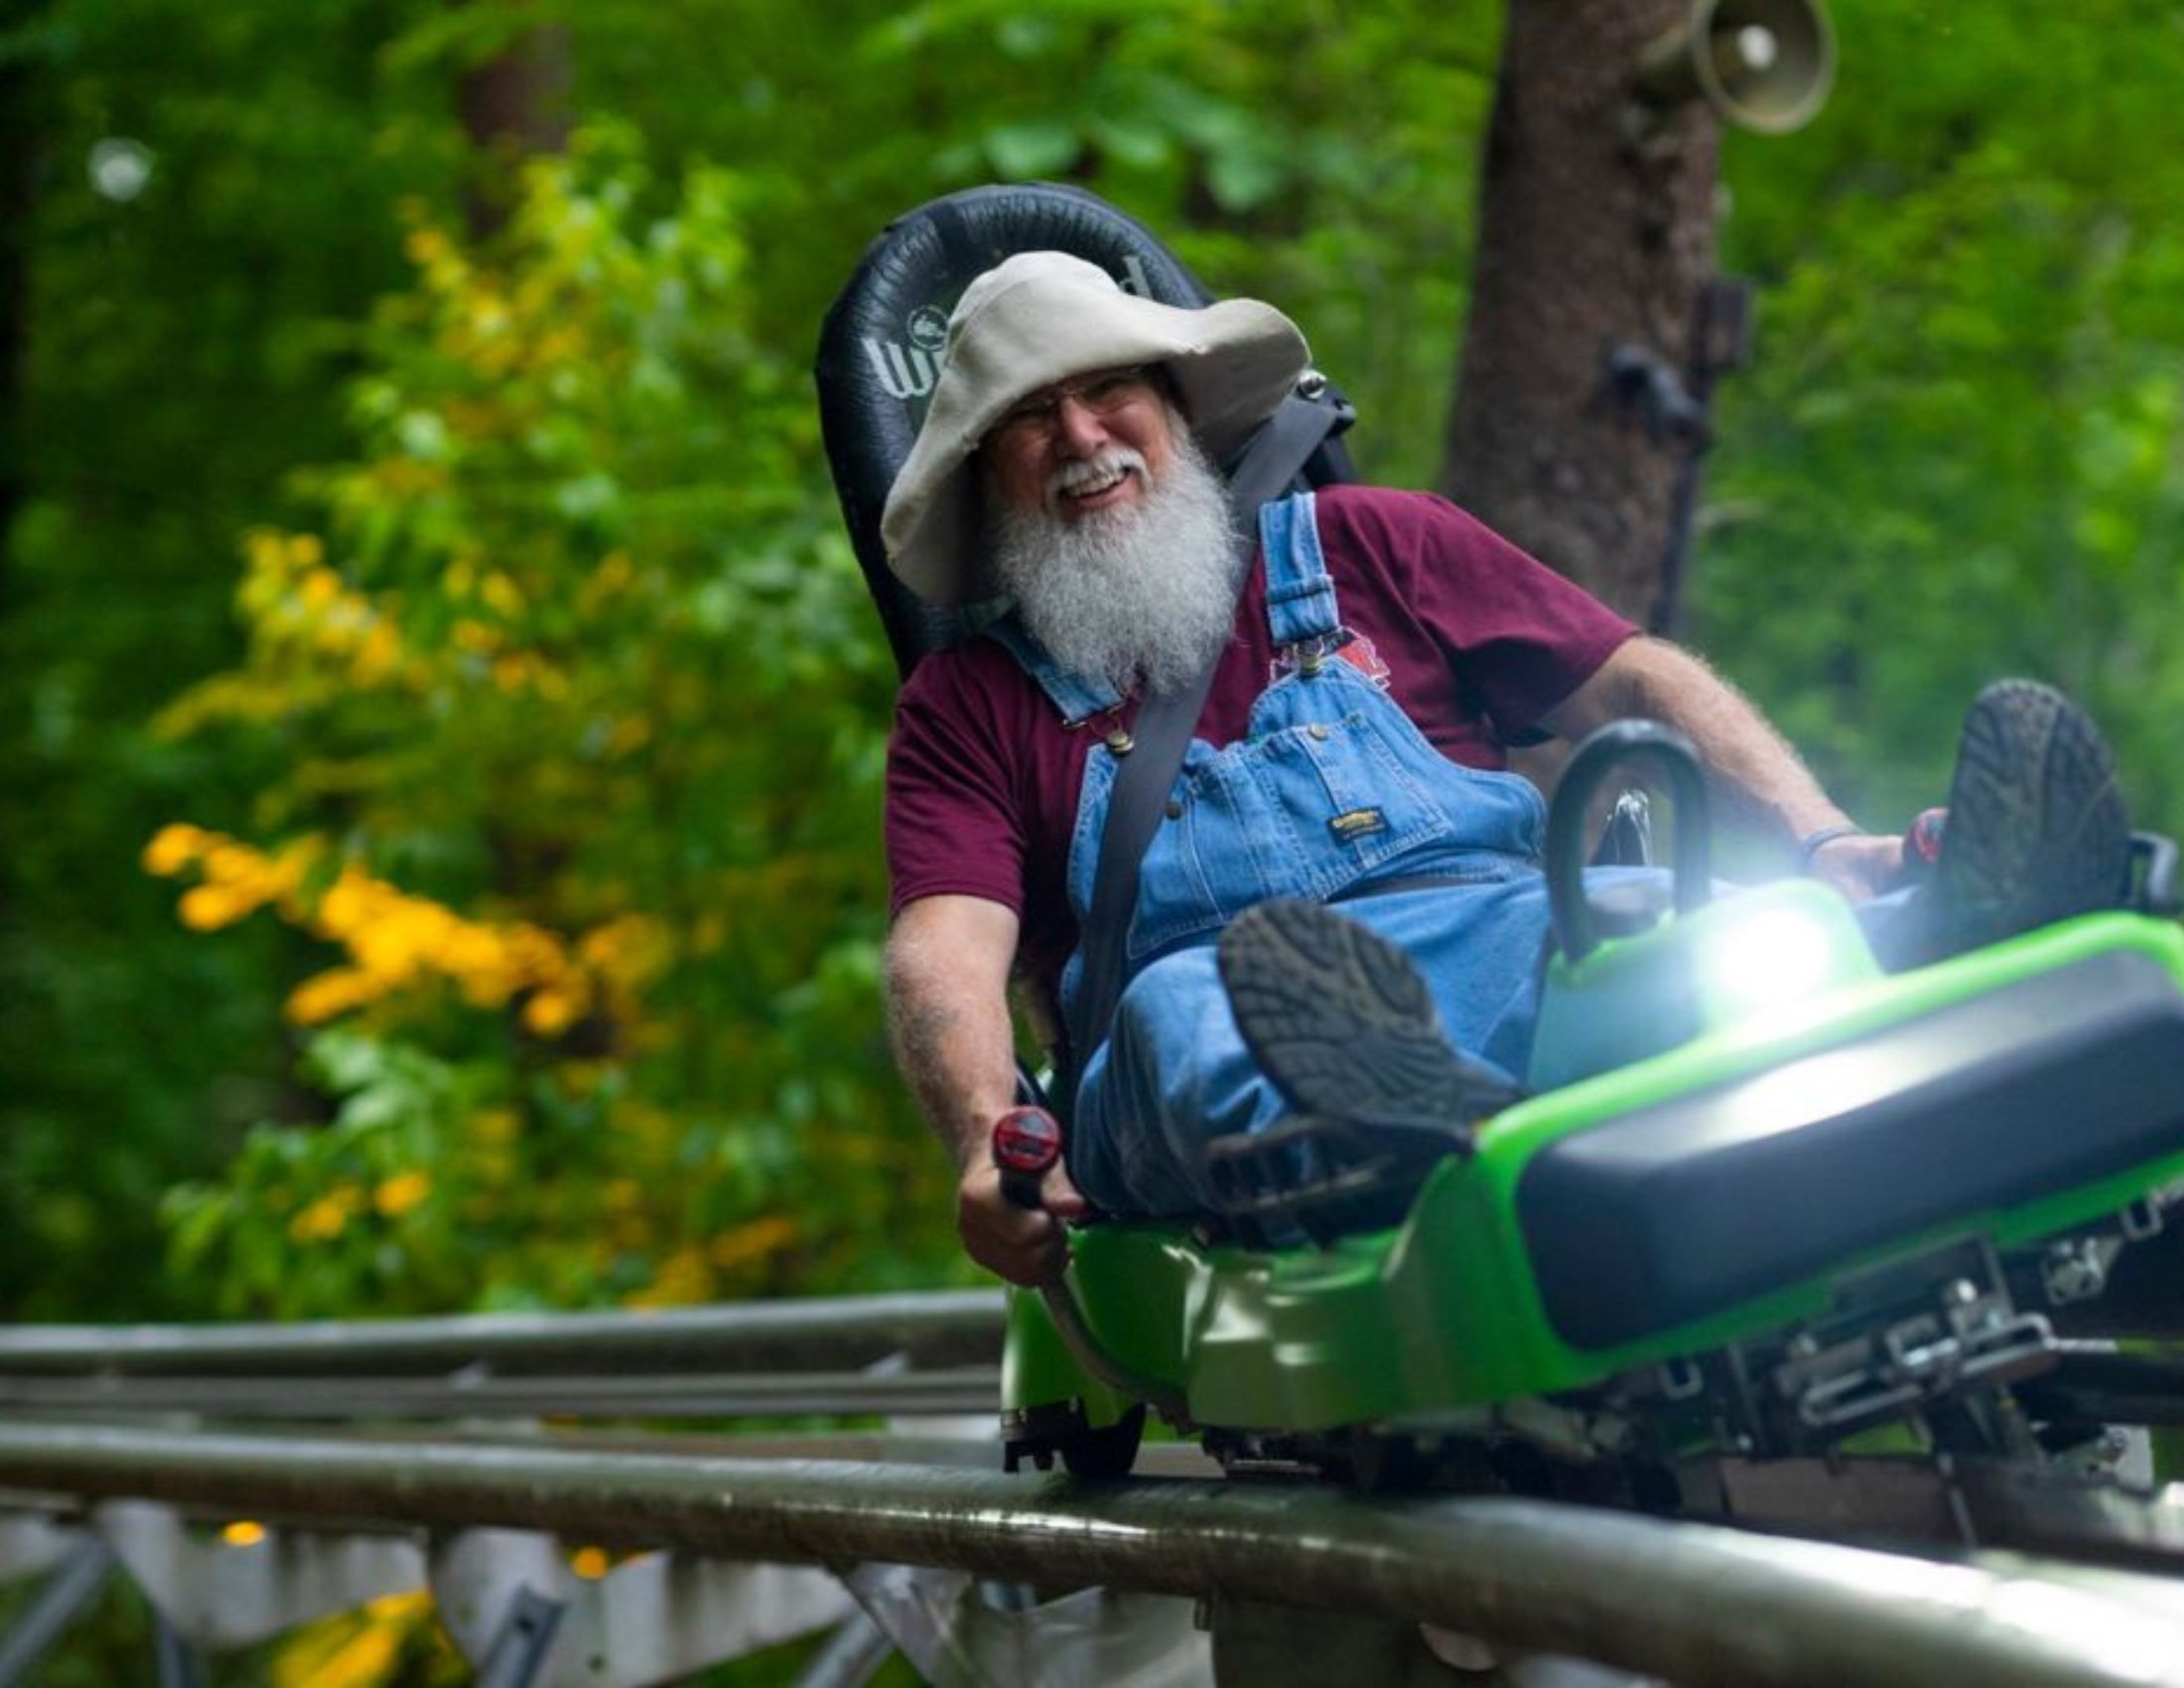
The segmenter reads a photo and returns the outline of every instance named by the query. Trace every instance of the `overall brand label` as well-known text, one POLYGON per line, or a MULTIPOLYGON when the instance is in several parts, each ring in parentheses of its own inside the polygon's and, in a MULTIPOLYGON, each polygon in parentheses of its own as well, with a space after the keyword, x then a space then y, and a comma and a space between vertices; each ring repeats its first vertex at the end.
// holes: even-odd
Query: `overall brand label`
MULTIPOLYGON (((1370 637, 1345 627, 1316 644, 1310 655, 1316 659, 1330 655, 1337 656, 1382 690, 1390 688, 1391 671, 1370 637)), ((1270 683, 1284 679, 1305 667, 1305 653, 1297 645, 1278 647, 1270 665, 1270 683)))

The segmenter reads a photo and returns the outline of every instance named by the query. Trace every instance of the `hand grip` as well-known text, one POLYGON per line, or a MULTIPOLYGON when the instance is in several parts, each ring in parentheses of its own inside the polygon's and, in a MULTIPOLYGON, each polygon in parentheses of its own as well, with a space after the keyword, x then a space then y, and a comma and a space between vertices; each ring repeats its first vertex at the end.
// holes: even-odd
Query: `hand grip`
POLYGON ((1585 826, 1591 798, 1611 770, 1625 763, 1646 763, 1665 780, 1675 809, 1674 899, 1678 914, 1688 914, 1705 904, 1711 889, 1709 820, 1706 784, 1696 751, 1680 732, 1651 721, 1625 720, 1603 725, 1584 740, 1564 770, 1550 810, 1546 842, 1546 863, 1552 920, 1559 945, 1571 964, 1582 960, 1599 942, 1584 884, 1585 826))
POLYGON ((1041 1190, 1044 1176, 1061 1157, 1063 1137, 1060 1123, 1046 1110, 1033 1106, 1017 1106, 1001 1114, 992 1130, 992 1153, 1002 1175, 1002 1191, 1005 1198, 1018 1206, 1035 1210, 1042 1208, 1041 1190))

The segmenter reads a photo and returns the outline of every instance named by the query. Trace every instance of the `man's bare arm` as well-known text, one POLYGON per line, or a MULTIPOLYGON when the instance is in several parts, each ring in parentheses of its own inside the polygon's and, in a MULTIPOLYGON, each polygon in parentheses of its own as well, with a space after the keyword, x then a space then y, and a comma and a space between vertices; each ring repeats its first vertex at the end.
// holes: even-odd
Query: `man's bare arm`
POLYGON ((897 1062, 927 1118, 962 1167, 982 1152, 994 1116, 1013 1103, 1015 1091, 1014 1043, 1006 990, 1019 934, 1019 916, 1005 906, 974 897, 944 896, 919 900, 905 907, 891 927, 887 950, 887 979, 890 1029, 897 1062))
MULTIPOLYGON (((1827 793, 1786 740, 1741 693, 1696 656, 1666 641, 1641 636, 1624 642, 1578 690, 1543 718, 1543 724, 1564 738, 1577 739, 1609 721, 1628 718, 1655 720, 1677 728, 1693 741, 1730 817, 1795 853, 1800 841, 1828 828, 1854 824, 1827 793)), ((1813 871, 1854 898, 1883 888, 1901 867, 1901 839, 1853 833, 1819 851, 1813 871)))
POLYGON ((1057 1265, 1065 1247, 1055 1214, 1074 1215, 1085 1205, 1059 1170, 1048 1176, 1045 1213, 1024 1211, 1004 1201, 989 1140, 994 1120, 1016 1100, 1014 1037, 1006 993, 1020 928, 1017 914, 1003 905, 968 896, 940 896, 912 902, 896 917, 887 948, 887 987, 890 1026, 897 1062, 927 1118, 952 1153, 959 1169, 958 1221, 966 1248, 980 1263, 1015 1282, 1031 1285, 1057 1265))

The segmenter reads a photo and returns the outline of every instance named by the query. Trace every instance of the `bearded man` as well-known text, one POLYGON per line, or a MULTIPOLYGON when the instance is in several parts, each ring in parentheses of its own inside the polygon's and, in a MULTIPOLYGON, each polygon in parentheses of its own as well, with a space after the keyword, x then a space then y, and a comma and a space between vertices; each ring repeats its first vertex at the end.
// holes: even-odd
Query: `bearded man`
MULTIPOLYGON (((893 887, 887 983, 898 1059, 925 1112, 958 1158, 958 1224, 971 1255, 1012 1282, 1036 1283, 1064 1254, 1060 1221, 1099 1207, 1124 1215, 1192 1215, 1215 1205, 1203 1150, 1215 1137, 1262 1131, 1294 1108, 1297 1074, 1267 1072, 1240 1031, 1217 966, 1216 943, 1246 910, 1303 910, 1242 959, 1326 956, 1333 973, 1385 978, 1388 955, 1415 966, 1432 998, 1426 1083, 1449 1107, 1483 1113, 1527 1064, 1548 924, 1540 793, 1506 768, 1509 744, 1540 734, 1575 739, 1616 718, 1650 717, 1687 735, 1730 813, 1890 924, 1903 842, 1855 827, 1753 707, 1695 657, 1638 630, 1448 503, 1426 494, 1343 485, 1268 504, 1247 562, 1216 470, 1292 390, 1308 363, 1302 335, 1273 307, 1245 299, 1184 311, 1126 294, 1098 267, 1056 252, 1021 253, 973 281, 951 318, 943 372, 883 517, 891 568, 913 590, 943 606, 1008 595, 1015 607, 980 637, 925 658, 902 690, 888 759, 887 843, 893 887), (1078 1052, 1067 1169, 1047 1176, 1042 1212, 1005 1201, 990 1131, 1017 1099, 1009 984, 1016 973, 1071 1011, 1104 820, 1141 697, 1183 687, 1211 659, 1212 686, 1143 866, 1112 1032, 1078 1052)), ((2107 753, 2085 717, 2047 689, 2011 683, 1981 695, 1967 731, 2004 741, 1962 763, 1952 803, 2001 819, 1944 852, 1940 901, 1921 929, 1958 948, 2115 899, 2127 872, 2128 839, 2107 753)), ((1362 1009, 1327 990, 1319 1066, 1338 1077, 1311 1106, 1341 1105, 1341 1045, 1362 1009)))

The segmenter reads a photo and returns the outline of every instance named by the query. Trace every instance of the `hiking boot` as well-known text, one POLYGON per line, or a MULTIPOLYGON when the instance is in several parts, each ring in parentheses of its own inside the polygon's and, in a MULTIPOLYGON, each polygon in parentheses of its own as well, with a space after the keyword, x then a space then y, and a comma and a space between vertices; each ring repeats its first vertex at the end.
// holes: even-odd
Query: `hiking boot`
POLYGON ((1434 1133, 1453 1138, 1457 1149, 1468 1150, 1468 1124, 1509 1104, 1522 1093, 1496 1070, 1458 1055, 1443 1034, 1430 991, 1407 954, 1372 929, 1315 903, 1279 899, 1247 909, 1220 936, 1218 967, 1246 1046, 1283 1094, 1302 1114, 1383 1131, 1434 1133))
POLYGON ((2114 758, 2090 716, 2053 688, 2028 680, 2002 680, 1983 689, 1968 712, 1960 742, 1940 852, 1934 868, 1935 932, 1942 954, 1954 954, 2081 914, 2119 906, 2129 893, 2131 847, 2126 809, 2116 783, 2114 758))
POLYGON ((1214 1209, 1228 1219, 1237 1238, 1249 1246, 1280 1249, 1303 1240, 1324 1243, 1336 1237, 1400 1224, 1419 1187, 1441 1160, 1470 1150, 1468 1131, 1361 1127, 1305 1114, 1282 1118, 1262 1131, 1221 1135, 1206 1142, 1204 1168, 1214 1209))

